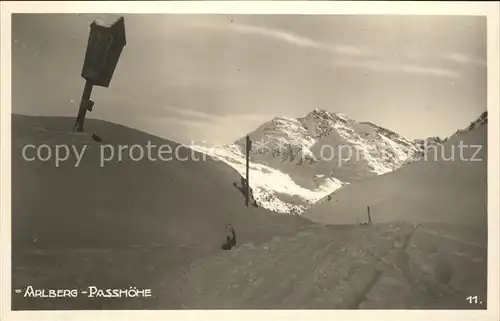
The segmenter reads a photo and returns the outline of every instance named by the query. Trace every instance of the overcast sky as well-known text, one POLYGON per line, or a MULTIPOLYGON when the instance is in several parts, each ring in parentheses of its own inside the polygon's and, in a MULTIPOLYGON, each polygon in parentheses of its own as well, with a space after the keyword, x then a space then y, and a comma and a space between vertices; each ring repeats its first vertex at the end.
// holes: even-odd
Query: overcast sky
MULTIPOLYGON (((239 138, 275 116, 301 117, 316 108, 344 113, 353 119, 370 121, 411 138, 434 136, 447 136, 466 126, 486 109, 486 21, 484 17, 329 15, 125 15, 127 41, 109 88, 95 88, 92 97, 96 107, 87 117, 103 119, 133 127, 180 142, 205 141, 215 143, 228 143, 239 138)), ((14 14, 12 18, 12 104, 13 114, 76 116, 84 82, 80 75, 91 22, 98 18, 110 23, 118 16, 104 15, 49 14, 27 15, 14 14)))

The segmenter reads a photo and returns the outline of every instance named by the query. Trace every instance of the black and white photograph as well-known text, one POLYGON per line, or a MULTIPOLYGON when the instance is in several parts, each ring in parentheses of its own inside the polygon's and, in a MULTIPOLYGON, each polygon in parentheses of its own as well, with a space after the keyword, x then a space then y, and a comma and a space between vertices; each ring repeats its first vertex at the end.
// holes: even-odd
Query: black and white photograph
MULTIPOLYGON (((186 311, 261 310, 479 310, 484 321, 498 318, 498 244, 490 244, 491 237, 498 241, 498 204, 498 194, 490 192, 493 183, 498 193, 498 157, 498 134, 498 99, 494 105, 489 74, 498 72, 498 31, 494 51, 489 46, 491 20, 498 26, 498 11, 491 17, 485 14, 419 14, 326 12, 313 14, 287 11, 251 12, 133 12, 117 4, 114 13, 94 6, 88 10, 32 12, 10 10, 8 40, 2 39, 2 71, 9 62, 9 86, 2 84, 2 181, 2 250, 8 253, 1 263, 11 282, 2 281, 2 295, 9 295, 1 311, 150 310, 186 311), (9 110, 4 110, 5 87, 10 91, 9 110)), ((483 3, 484 12, 499 5, 483 3)))

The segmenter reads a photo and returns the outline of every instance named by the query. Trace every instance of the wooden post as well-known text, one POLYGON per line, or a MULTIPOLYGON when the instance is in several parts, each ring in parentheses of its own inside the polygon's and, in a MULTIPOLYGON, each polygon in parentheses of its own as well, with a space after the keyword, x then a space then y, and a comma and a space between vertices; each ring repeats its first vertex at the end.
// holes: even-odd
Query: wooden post
POLYGON ((246 137, 246 172, 245 191, 245 204, 248 208, 249 202, 249 193, 250 189, 249 184, 249 159, 251 148, 251 141, 248 135, 246 137))
POLYGON ((368 224, 371 225, 372 223, 370 211, 370 207, 368 206, 367 205, 368 217, 368 224))
POLYGON ((91 110, 93 103, 90 99, 93 87, 92 81, 86 80, 85 85, 80 104, 78 113, 73 131, 82 132, 84 131, 84 128, 83 128, 87 110, 91 110))

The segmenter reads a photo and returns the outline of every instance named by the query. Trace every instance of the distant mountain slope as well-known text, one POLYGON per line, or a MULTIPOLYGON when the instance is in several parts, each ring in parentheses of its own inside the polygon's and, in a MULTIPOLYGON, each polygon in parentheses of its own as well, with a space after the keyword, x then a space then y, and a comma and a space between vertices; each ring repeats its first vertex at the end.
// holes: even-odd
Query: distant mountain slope
MULTIPOLYGON (((244 198, 232 183, 240 181, 240 175, 226 164, 209 159, 205 161, 193 161, 194 156, 199 159, 203 156, 173 142, 116 124, 90 119, 86 123, 87 133, 71 133, 73 118, 35 117, 12 115, 12 219, 13 287, 30 285, 51 288, 74 286, 67 280, 78 280, 82 285, 149 286, 146 281, 154 277, 155 273, 163 273, 198 256, 217 251, 225 238, 225 223, 232 223, 237 233, 238 245, 250 242, 257 244, 282 233, 289 233, 309 223, 298 217, 276 215, 263 209, 244 206, 244 198), (53 152, 56 145, 66 145, 80 149, 86 144, 87 148, 79 167, 75 167, 75 155, 58 167, 51 161, 25 161, 21 151, 28 144, 38 146, 45 144, 52 147, 53 152), (147 157, 140 161, 130 160, 127 148, 120 162, 117 154, 119 145, 130 147, 137 143, 145 149, 149 142, 155 146, 168 145, 173 150, 178 149, 179 158, 188 160, 150 161, 147 157), (112 161, 100 166, 100 145, 90 137, 94 132, 103 139, 102 144, 112 144, 116 154, 112 161), (76 267, 71 261, 80 262, 76 267)), ((14 306, 20 307, 65 305, 62 301, 27 301, 15 296, 14 306)), ((28 157, 35 155, 35 150, 29 149, 28 157)), ((96 307, 97 302, 87 302, 88 306, 96 307)), ((65 306, 79 306, 76 301, 65 306)), ((134 155, 140 155, 136 148, 134 155)))
MULTIPOLYGON (((354 180, 388 172, 397 168, 409 157, 418 151, 416 144, 412 141, 398 134, 369 122, 358 122, 342 114, 316 109, 304 117, 293 119, 278 117, 249 134, 250 138, 262 146, 253 150, 252 157, 257 162, 262 162, 284 167, 285 174, 289 170, 292 177, 300 184, 313 186, 311 177, 318 175, 332 176, 344 182, 349 182, 354 180), (302 166, 301 175, 296 174, 291 168, 296 168, 282 165, 298 165, 302 166)), ((235 145, 242 146, 245 140, 239 140, 235 145)))
POLYGON ((349 224, 367 220, 367 206, 370 206, 372 218, 376 222, 401 221, 420 222, 424 221, 439 222, 450 222, 466 224, 478 224, 484 227, 486 223, 487 207, 487 123, 485 119, 481 124, 462 131, 448 139, 444 145, 432 148, 418 161, 408 164, 394 172, 353 183, 336 191, 327 198, 311 207, 304 215, 309 218, 326 224, 349 224), (460 145, 464 146, 461 154, 460 145))
MULTIPOLYGON (((347 183, 393 171, 409 161, 422 150, 422 146, 417 142, 369 122, 358 122, 338 113, 316 109, 306 116, 296 119, 284 117, 276 117, 249 134, 253 142, 251 154, 250 183, 257 201, 264 208, 283 213, 300 213, 309 206, 347 183)), ((245 141, 243 137, 234 144, 222 147, 192 146, 196 150, 213 155, 234 168, 244 176, 245 170, 245 141)))

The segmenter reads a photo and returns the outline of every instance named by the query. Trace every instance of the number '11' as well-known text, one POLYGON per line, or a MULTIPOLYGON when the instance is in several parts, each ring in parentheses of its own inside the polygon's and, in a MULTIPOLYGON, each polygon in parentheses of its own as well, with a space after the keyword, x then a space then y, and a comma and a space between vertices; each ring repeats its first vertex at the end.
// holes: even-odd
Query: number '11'
POLYGON ((474 303, 474 304, 478 304, 478 296, 470 296, 465 299, 471 304, 474 303))

